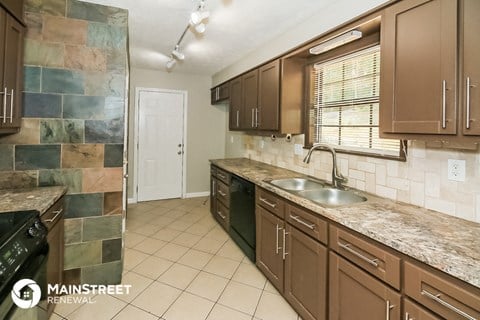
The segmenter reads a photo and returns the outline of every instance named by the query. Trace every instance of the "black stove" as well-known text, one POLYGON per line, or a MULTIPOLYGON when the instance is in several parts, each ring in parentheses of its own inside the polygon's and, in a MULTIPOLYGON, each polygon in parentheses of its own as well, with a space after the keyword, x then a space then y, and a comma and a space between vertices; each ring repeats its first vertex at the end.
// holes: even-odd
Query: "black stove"
MULTIPOLYGON (((45 256, 48 251, 48 246, 46 238, 47 234, 47 228, 42 224, 38 211, 17 211, 0 213, 0 304, 8 298, 12 289, 13 284, 20 279, 31 277, 31 270, 27 271, 28 268, 32 269, 32 262, 40 256, 45 256)), ((0 305, 0 311, 5 308, 0 305)))

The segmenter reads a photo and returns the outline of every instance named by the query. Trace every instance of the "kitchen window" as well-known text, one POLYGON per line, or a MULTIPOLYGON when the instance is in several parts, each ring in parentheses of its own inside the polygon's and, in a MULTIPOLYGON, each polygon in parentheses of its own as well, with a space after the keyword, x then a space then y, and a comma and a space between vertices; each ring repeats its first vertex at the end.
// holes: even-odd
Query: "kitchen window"
POLYGON ((401 141, 397 140, 379 138, 379 94, 380 72, 380 46, 376 45, 340 57, 316 62, 310 66, 310 106, 308 116, 308 124, 307 141, 309 145, 316 143, 328 143, 340 152, 359 154, 398 159, 405 159, 401 141))

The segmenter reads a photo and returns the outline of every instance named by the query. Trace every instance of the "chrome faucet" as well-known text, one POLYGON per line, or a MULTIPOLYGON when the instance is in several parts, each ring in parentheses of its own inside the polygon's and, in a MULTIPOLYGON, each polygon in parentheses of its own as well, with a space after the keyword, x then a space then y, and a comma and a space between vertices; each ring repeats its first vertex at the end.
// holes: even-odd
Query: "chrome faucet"
POLYGON ((332 155, 333 164, 332 165, 332 185, 336 188, 343 188, 342 184, 347 182, 349 180, 341 174, 338 169, 337 165, 336 152, 334 148, 327 144, 321 143, 315 143, 310 149, 304 159, 303 162, 308 163, 310 162, 311 155, 314 150, 321 150, 330 152, 332 155))

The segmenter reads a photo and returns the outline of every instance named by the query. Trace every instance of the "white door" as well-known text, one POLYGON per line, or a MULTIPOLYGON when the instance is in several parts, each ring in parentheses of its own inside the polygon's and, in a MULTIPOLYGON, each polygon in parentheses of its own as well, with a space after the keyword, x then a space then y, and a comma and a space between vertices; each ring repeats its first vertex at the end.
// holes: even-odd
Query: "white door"
POLYGON ((138 201, 146 201, 182 197, 183 166, 184 116, 186 93, 177 91, 140 89, 138 93, 138 164, 137 168, 138 180, 138 192, 137 197, 138 201))

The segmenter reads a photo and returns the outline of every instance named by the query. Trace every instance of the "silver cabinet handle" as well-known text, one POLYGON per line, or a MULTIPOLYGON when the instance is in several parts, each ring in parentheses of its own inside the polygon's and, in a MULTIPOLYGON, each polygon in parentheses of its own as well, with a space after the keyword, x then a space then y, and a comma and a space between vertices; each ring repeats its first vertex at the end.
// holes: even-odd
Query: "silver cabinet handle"
POLYGON ((407 311, 405 314, 405 320, 414 320, 413 317, 412 319, 407 311))
POLYGON ((351 244, 344 244, 340 242, 337 242, 338 245, 342 248, 346 250, 359 258, 375 267, 378 267, 378 262, 377 264, 378 259, 370 259, 366 257, 360 253, 350 248, 351 244))
POLYGON ((3 108, 3 123, 6 123, 7 115, 7 87, 5 87, 4 90, 3 108))
POLYGON ((274 203, 269 202, 268 200, 262 197, 260 197, 259 200, 264 203, 271 207, 272 208, 276 208, 276 204, 274 203))
POLYGON ((286 255, 288 255, 288 253, 286 251, 286 235, 290 234, 287 232, 286 231, 285 227, 283 230, 283 240, 282 253, 282 257, 284 261, 286 259, 286 255))
POLYGON ((277 223, 276 225, 276 249, 275 247, 276 254, 278 254, 281 247, 279 247, 279 238, 278 233, 282 228, 281 229, 277 223))
POLYGON ((216 192, 216 181, 214 180, 212 180, 212 196, 215 196, 216 192))
POLYGON ((253 129, 255 126, 255 121, 254 123, 255 119, 255 114, 254 116, 255 112, 255 110, 256 109, 252 108, 252 121, 251 125, 253 129))
POLYGON ((256 108, 255 111, 255 127, 259 128, 257 127, 259 127, 258 114, 258 108, 256 108))
POLYGON ((217 87, 216 90, 216 100, 219 100, 219 89, 221 88, 217 87))
POLYGON ((227 196, 226 195, 226 193, 222 192, 224 191, 218 190, 218 194, 219 194, 223 197, 227 196))
POLYGON ((442 128, 445 129, 446 127, 446 90, 446 80, 443 80, 442 83, 442 128))
POLYGON ((217 173, 218 177, 222 179, 226 179, 227 177, 224 175, 220 173, 217 173))
POLYGON ((387 300, 386 303, 386 320, 390 320, 390 310, 394 308, 395 306, 391 304, 389 300, 387 300))
POLYGON ((236 126, 239 127, 239 110, 237 110, 236 113, 236 126))
POLYGON ((50 219, 47 219, 43 222, 48 223, 53 223, 57 218, 63 211, 63 207, 62 209, 60 209, 56 211, 54 211, 55 215, 54 217, 50 219))
POLYGON ((14 99, 14 89, 11 90, 10 108, 10 123, 14 122, 13 121, 14 99))
POLYGON ((217 214, 224 220, 226 219, 226 215, 225 217, 221 212, 222 211, 217 211, 217 214))
POLYGON ((427 297, 445 307, 448 309, 469 320, 478 320, 465 312, 452 305, 445 301, 440 298, 440 294, 435 295, 425 290, 421 290, 421 294, 427 297))
POLYGON ((471 86, 471 81, 470 77, 467 77, 466 80, 466 129, 470 129, 470 125, 471 119, 470 120, 471 113, 470 115, 471 109, 471 88, 476 86, 472 85, 471 86))
POLYGON ((302 220, 297 216, 290 215, 290 218, 304 226, 312 230, 316 229, 315 228, 315 224, 310 224, 302 220))

